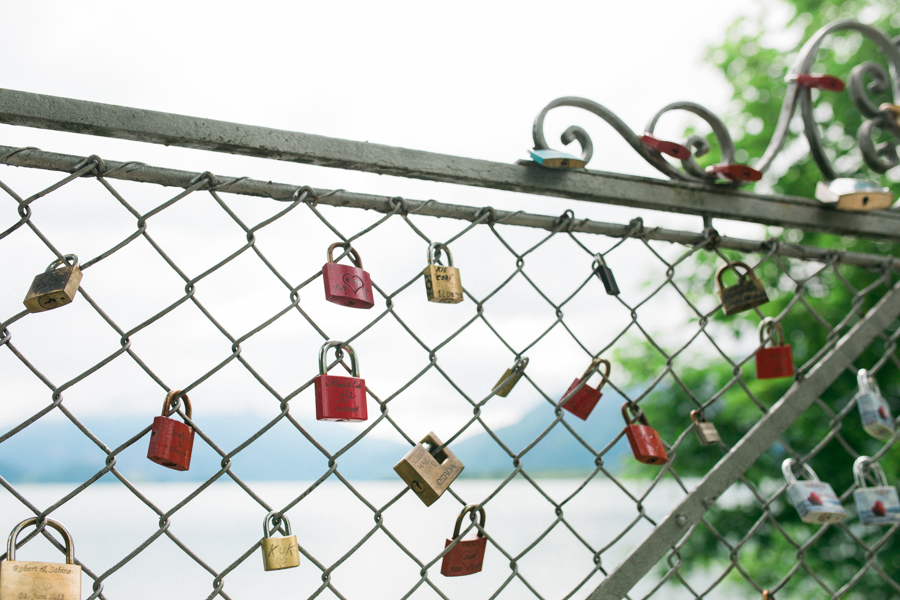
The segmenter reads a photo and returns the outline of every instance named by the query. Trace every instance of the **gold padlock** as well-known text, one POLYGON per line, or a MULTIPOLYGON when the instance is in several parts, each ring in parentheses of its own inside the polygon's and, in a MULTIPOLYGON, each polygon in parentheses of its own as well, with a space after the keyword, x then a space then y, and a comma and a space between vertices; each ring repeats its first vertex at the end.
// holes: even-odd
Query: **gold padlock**
POLYGON ((495 385, 493 389, 496 396, 507 397, 516 384, 523 375, 524 371, 528 364, 529 360, 527 357, 520 360, 511 368, 507 369, 495 385), (505 380, 507 382, 501 387, 505 380))
POLYGON ((7 546, 7 560, 0 562, 0 600, 81 600, 81 567, 74 564, 74 545, 71 536, 64 526, 56 521, 48 518, 45 525, 57 530, 64 537, 66 553, 66 564, 15 560, 16 540, 23 527, 38 524, 36 516, 21 522, 11 532, 7 546))
POLYGON ((706 421, 702 411, 692 410, 690 414, 691 419, 694 425, 694 430, 701 445, 713 445, 721 442, 721 438, 714 424, 710 422, 706 421))
POLYGON ((35 277, 23 303, 30 314, 54 309, 72 302, 77 292, 82 277, 82 273, 78 266, 78 259, 75 254, 64 255, 64 259, 57 259, 49 265, 45 272, 40 274, 35 277))
POLYGON ((436 452, 434 451, 444 444, 431 431, 399 462, 394 467, 395 471, 417 495, 427 507, 433 504, 444 492, 465 467, 456 456, 447 448, 436 452))
POLYGON ((736 261, 727 263, 718 270, 716 276, 717 293, 722 302, 724 315, 732 315, 761 305, 769 302, 764 285, 755 275, 750 267, 742 262, 736 261), (733 269, 739 278, 739 282, 730 287, 724 287, 723 276, 726 269, 733 269), (740 273, 736 267, 742 267, 746 273, 740 273))
POLYGON ((894 119, 898 126, 900 126, 900 105, 889 103, 882 103, 879 108, 882 113, 886 113, 894 119))
POLYGON ((453 266, 453 260, 449 248, 441 243, 430 243, 427 254, 428 265, 423 271, 428 301, 443 303, 461 303, 464 299, 463 288, 461 284, 459 270, 453 266), (442 251, 447 253, 448 266, 443 266, 438 263, 439 257, 442 251))
POLYGON ((274 511, 266 515, 263 526, 264 538, 261 543, 265 571, 286 569, 300 566, 299 550, 296 535, 292 535, 290 523, 286 515, 282 515, 278 520, 274 511), (273 528, 277 528, 283 521, 285 537, 271 538, 269 527, 270 520, 273 528))

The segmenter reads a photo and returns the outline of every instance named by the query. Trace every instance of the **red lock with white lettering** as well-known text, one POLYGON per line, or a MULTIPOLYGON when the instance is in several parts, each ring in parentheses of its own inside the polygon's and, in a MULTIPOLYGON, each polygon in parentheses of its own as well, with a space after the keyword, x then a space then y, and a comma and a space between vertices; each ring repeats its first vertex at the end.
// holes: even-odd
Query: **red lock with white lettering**
POLYGON ((365 380, 359 377, 358 364, 356 355, 351 346, 339 341, 329 340, 321 347, 318 358, 319 369, 320 373, 314 380, 316 407, 316 419, 322 421, 367 421, 366 389, 365 380), (351 377, 327 375, 325 363, 326 353, 331 348, 336 348, 338 353, 345 351, 350 356, 351 366, 350 371, 351 377))
POLYGON ((162 411, 162 415, 154 418, 147 458, 158 464, 175 470, 184 471, 189 469, 194 438, 194 431, 191 426, 185 423, 169 418, 178 408, 178 396, 183 400, 186 418, 191 419, 192 413, 190 401, 187 395, 180 390, 174 390, 167 394, 162 411))
MULTIPOLYGON (((448 552, 444 555, 441 567, 441 574, 448 577, 470 575, 481 571, 486 548, 487 539, 482 532, 484 528, 486 519, 484 507, 478 509, 480 517, 479 529, 475 538, 467 540, 461 540, 448 552)), ((476 510, 476 505, 468 505, 462 511, 457 519, 452 539, 446 539, 445 548, 449 546, 459 537, 462 521, 465 515, 476 510)))
POLYGON ((657 431, 649 426, 646 416, 640 408, 626 401, 622 406, 622 413, 626 423, 625 431, 635 457, 638 461, 648 464, 661 464, 668 461, 668 456, 657 431), (632 417, 627 414, 630 410, 632 417), (639 424, 633 422, 638 420, 639 424))
POLYGON ((338 264, 333 261, 333 253, 335 248, 344 244, 335 242, 328 249, 327 256, 328 262, 323 266, 322 271, 325 289, 326 300, 344 306, 367 309, 374 305, 374 300, 370 276, 362 267, 362 261, 356 250, 351 247, 347 252, 355 266, 338 264))
POLYGON ((760 341, 763 346, 756 352, 756 371, 758 379, 769 379, 789 377, 794 377, 794 368, 791 345, 784 344, 784 334, 782 326, 772 318, 768 317, 763 319, 759 326, 760 341), (768 347, 765 346, 767 339, 771 339, 773 345, 768 347))
POLYGON ((575 379, 563 397, 562 407, 582 420, 586 420, 602 396, 600 390, 609 378, 611 367, 609 361, 597 358, 593 360, 581 378, 575 379), (586 382, 592 373, 599 370, 600 365, 606 365, 605 373, 601 373, 602 380, 596 389, 592 388, 586 382), (573 392, 584 381, 583 387, 577 391, 573 392))

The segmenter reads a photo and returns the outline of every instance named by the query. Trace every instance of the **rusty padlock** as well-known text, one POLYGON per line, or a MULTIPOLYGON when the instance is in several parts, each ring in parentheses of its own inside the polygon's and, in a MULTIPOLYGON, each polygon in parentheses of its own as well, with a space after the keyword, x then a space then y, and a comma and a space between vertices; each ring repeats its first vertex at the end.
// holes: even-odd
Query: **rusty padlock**
POLYGON ((872 461, 870 457, 860 456, 854 463, 853 467, 854 477, 858 489, 854 491, 854 499, 861 522, 865 525, 893 525, 900 522, 900 499, 896 488, 888 485, 885 473, 880 464, 872 461), (865 469, 870 469, 879 484, 877 487, 867 487, 865 481, 865 469))
POLYGON ((453 259, 448 247, 440 243, 430 243, 427 254, 428 264, 423 271, 428 301, 442 303, 461 303, 464 299, 463 288, 461 283, 459 270, 453 266, 453 259), (441 265, 438 261, 442 251, 447 253, 448 266, 441 265))
MULTIPOLYGON (((441 568, 441 574, 448 577, 470 575, 481 571, 485 554, 487 539, 482 532, 486 521, 485 511, 483 507, 477 508, 480 516, 480 527, 474 539, 460 540, 443 558, 441 568)), ((457 519, 452 539, 446 539, 445 548, 460 536, 460 532, 462 521, 465 515, 476 510, 476 505, 467 505, 462 511, 457 519)))
POLYGON ((526 357, 517 361, 513 367, 507 369, 492 389, 496 396, 507 397, 516 384, 523 375, 530 359, 526 357))
POLYGON ((314 382, 316 409, 316 419, 322 421, 367 421, 367 404, 365 379, 359 377, 358 361, 355 353, 351 346, 335 340, 328 340, 320 349, 318 357, 319 375, 314 378, 314 382), (326 353, 331 347, 348 352, 351 362, 350 377, 329 375, 326 371, 326 353))
POLYGON ((326 300, 344 306, 367 309, 372 307, 374 303, 371 280, 368 272, 362 269, 362 261, 357 251, 351 247, 348 252, 354 266, 344 265, 333 262, 333 250, 343 243, 334 243, 327 250, 327 262, 322 269, 326 300))
POLYGON ((815 192, 815 198, 821 202, 840 210, 862 211, 886 209, 891 207, 894 197, 890 189, 867 180, 848 178, 838 178, 830 181, 818 181, 815 192))
POLYGON ((803 522, 816 524, 841 522, 846 516, 846 512, 829 484, 820 481, 813 470, 805 462, 802 466, 808 479, 804 481, 798 481, 793 473, 794 460, 788 457, 782 464, 782 471, 788 483, 787 494, 803 522))
POLYGON ((877 381, 870 375, 866 369, 860 369, 857 376, 859 389, 854 398, 858 406, 863 427, 866 432, 877 439, 884 440, 891 438, 894 433, 894 423, 890 408, 886 400, 881 393, 877 381))
POLYGON ((443 444, 434 433, 430 432, 399 462, 394 467, 395 471, 417 495, 427 507, 433 504, 444 492, 465 467, 460 460, 447 448, 437 451, 443 444))
POLYGON ((625 432, 636 459, 642 463, 651 464, 661 464, 668 461, 668 456, 657 431, 649 426, 646 416, 640 408, 625 402, 622 406, 622 413, 626 423, 625 432), (632 412, 633 418, 629 418, 628 412, 632 412), (641 424, 634 424, 635 419, 641 424))
POLYGON ((609 378, 611 367, 610 363, 606 359, 594 358, 581 378, 576 378, 564 395, 560 406, 582 420, 586 420, 602 396, 600 390, 609 378), (600 373, 602 380, 596 389, 587 385, 587 380, 593 372, 599 372, 600 365, 606 365, 605 373, 600 373), (580 390, 573 392, 582 382, 586 382, 580 390))
POLYGON ((844 81, 835 76, 824 74, 817 74, 801 73, 799 74, 793 74, 786 77, 786 82, 796 82, 800 87, 838 92, 843 91, 846 87, 844 81))
POLYGON ((77 256, 73 254, 67 254, 64 258, 53 261, 44 272, 35 277, 23 303, 30 314, 54 309, 72 302, 78 290, 82 277, 77 256))
POLYGON ((758 379, 769 379, 789 377, 794 377, 794 367, 791 346, 784 343, 784 334, 782 326, 769 316, 760 321, 759 332, 761 347, 756 354, 756 373, 758 379), (766 338, 771 338, 773 345, 766 348, 766 338))
POLYGON ((263 556, 264 571, 278 570, 298 567, 300 563, 299 549, 296 536, 292 534, 290 523, 286 515, 282 515, 276 522, 275 518, 276 511, 266 514, 263 525, 264 537, 260 544, 263 556), (270 520, 274 530, 283 522, 285 537, 271 538, 269 526, 270 520))
POLYGON ((732 315, 761 305, 769 302, 764 285, 755 275, 750 267, 742 261, 730 262, 718 269, 716 276, 717 293, 721 300, 724 315, 732 315), (732 270, 738 275, 739 279, 735 285, 726 288, 723 282, 723 275, 728 268, 732 270), (743 268, 745 272, 741 274, 737 267, 743 268))
POLYGON ((81 566, 74 564, 74 544, 71 536, 64 526, 57 521, 47 518, 45 527, 52 527, 63 536, 65 544, 66 564, 25 561, 16 561, 16 540, 22 529, 31 525, 37 526, 38 520, 35 516, 21 522, 12 531, 7 542, 7 559, 0 562, 0 600, 81 600, 81 566))
POLYGON ((692 410, 690 416, 694 426, 694 430, 699 441, 703 445, 714 445, 721 442, 721 438, 714 424, 706 420, 702 410, 692 410))
POLYGON ((175 413, 175 409, 170 410, 170 405, 180 394, 184 403, 186 416, 189 420, 192 415, 191 403, 186 393, 182 395, 182 390, 174 390, 167 394, 162 411, 162 415, 154 418, 147 458, 156 463, 174 470, 185 471, 189 469, 194 438, 194 430, 187 424, 168 417, 175 413))
POLYGON ((559 169, 575 169, 585 167, 586 161, 573 155, 550 149, 533 149, 528 151, 534 162, 544 167, 559 169))
POLYGON ((684 145, 659 139, 649 132, 641 136, 641 142, 647 148, 671 156, 676 159, 685 160, 691 157, 690 151, 684 145))

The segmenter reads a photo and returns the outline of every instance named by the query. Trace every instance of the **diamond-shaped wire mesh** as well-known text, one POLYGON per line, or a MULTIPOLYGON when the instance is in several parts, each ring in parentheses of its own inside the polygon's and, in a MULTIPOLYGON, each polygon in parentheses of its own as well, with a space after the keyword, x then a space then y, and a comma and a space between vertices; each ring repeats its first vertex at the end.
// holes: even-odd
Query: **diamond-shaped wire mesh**
MULTIPOLYGON (((820 349, 791 331, 800 380, 893 284, 890 268, 850 266, 836 253, 811 261, 773 240, 751 255, 727 250, 712 229, 692 247, 658 241, 636 219, 621 238, 577 232, 575 214, 561 214, 551 231, 506 225, 492 208, 477 209, 471 223, 420 216, 402 198, 386 199, 381 214, 327 205, 314 189, 298 186, 294 198, 280 202, 237 196, 207 173, 176 193, 156 184, 117 181, 100 160, 91 158, 69 175, 1 166, 0 272, 7 273, 0 297, 0 388, 7 407, 0 437, 0 482, 5 490, 0 530, 31 516, 56 518, 71 527, 88 597, 111 598, 177 589, 176 597, 244 598, 269 592, 305 597, 584 598, 697 484, 697 456, 711 466, 762 417, 793 380, 762 384, 751 372, 759 344, 752 329, 738 336, 725 324, 713 285, 714 267, 737 258, 751 264, 769 288, 778 321, 802 314, 827 341, 820 349), (367 383, 369 420, 361 424, 317 422, 312 408, 317 351, 328 338, 352 345, 367 383), (426 509, 391 468, 430 430, 468 466, 438 503, 426 509), (167 471, 144 458, 152 423, 169 389, 190 395, 193 414, 177 413, 196 430, 192 468, 184 474, 167 471), (373 281, 375 308, 363 312, 326 303, 320 281, 327 245, 339 241, 359 252, 373 281), (35 315, 20 309, 31 278, 55 258, 77 253, 85 276, 74 303, 35 315), (439 576, 444 547, 462 506, 482 505, 489 515, 484 529, 467 519, 461 532, 489 539, 482 574, 454 579, 439 576), (290 519, 303 562, 299 570, 263 574, 259 560, 262 520, 271 510, 290 519), (458 306, 427 303, 421 272, 433 241, 450 247, 467 296, 458 306), (671 461, 662 466, 641 466, 631 458, 620 410, 624 401, 660 430, 671 461), (613 364, 594 415, 583 422, 561 408, 563 395, 597 356, 613 364), (723 430, 723 444, 699 447, 689 414, 700 409, 723 430), (502 373, 526 356, 529 366, 508 398, 491 393, 502 373), (625 284, 619 296, 607 295, 593 265, 598 253, 625 284), (825 314, 819 301, 839 293, 851 299, 825 314), (42 478, 72 483, 36 485, 42 478), (861 273, 870 283, 855 289, 861 273)), ((854 522, 818 528, 799 524, 773 461, 789 456, 814 467, 824 448, 840 448, 849 462, 865 453, 878 459, 896 442, 858 444, 854 371, 842 375, 795 427, 817 432, 818 446, 797 448, 788 435, 733 488, 629 597, 726 597, 756 589, 819 589, 838 598, 863 577, 880 577, 896 592, 899 586, 881 567, 899 528, 868 530, 854 522), (852 568, 819 573, 803 560, 811 552, 839 553, 852 568), (771 543, 795 547, 796 563, 771 565, 762 559, 771 543), (691 560, 711 544, 722 560, 700 564, 691 560)), ((882 381, 897 381, 896 321, 870 350, 866 367, 882 381)), ((855 489, 851 478, 834 484, 846 504, 855 489)))

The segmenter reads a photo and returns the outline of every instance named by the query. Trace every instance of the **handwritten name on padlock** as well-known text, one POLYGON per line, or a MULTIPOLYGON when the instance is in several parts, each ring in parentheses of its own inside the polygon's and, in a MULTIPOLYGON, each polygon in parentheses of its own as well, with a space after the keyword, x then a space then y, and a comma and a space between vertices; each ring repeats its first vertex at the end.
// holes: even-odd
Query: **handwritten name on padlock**
POLYGON ((359 377, 357 356, 352 347, 337 340, 329 340, 321 348, 319 354, 319 366, 320 374, 314 378, 314 385, 316 408, 316 419, 323 421, 367 421, 366 387, 364 379, 359 377), (350 376, 335 376, 326 374, 325 358, 327 351, 332 348, 339 349, 349 355, 351 361, 350 376))
POLYGON ((357 251, 348 245, 347 254, 355 266, 351 266, 335 263, 333 259, 333 252, 339 246, 345 245, 339 242, 331 245, 327 253, 327 261, 322 270, 326 300, 333 303, 349 307, 366 309, 371 308, 374 304, 371 279, 369 273, 362 269, 362 261, 357 251))

